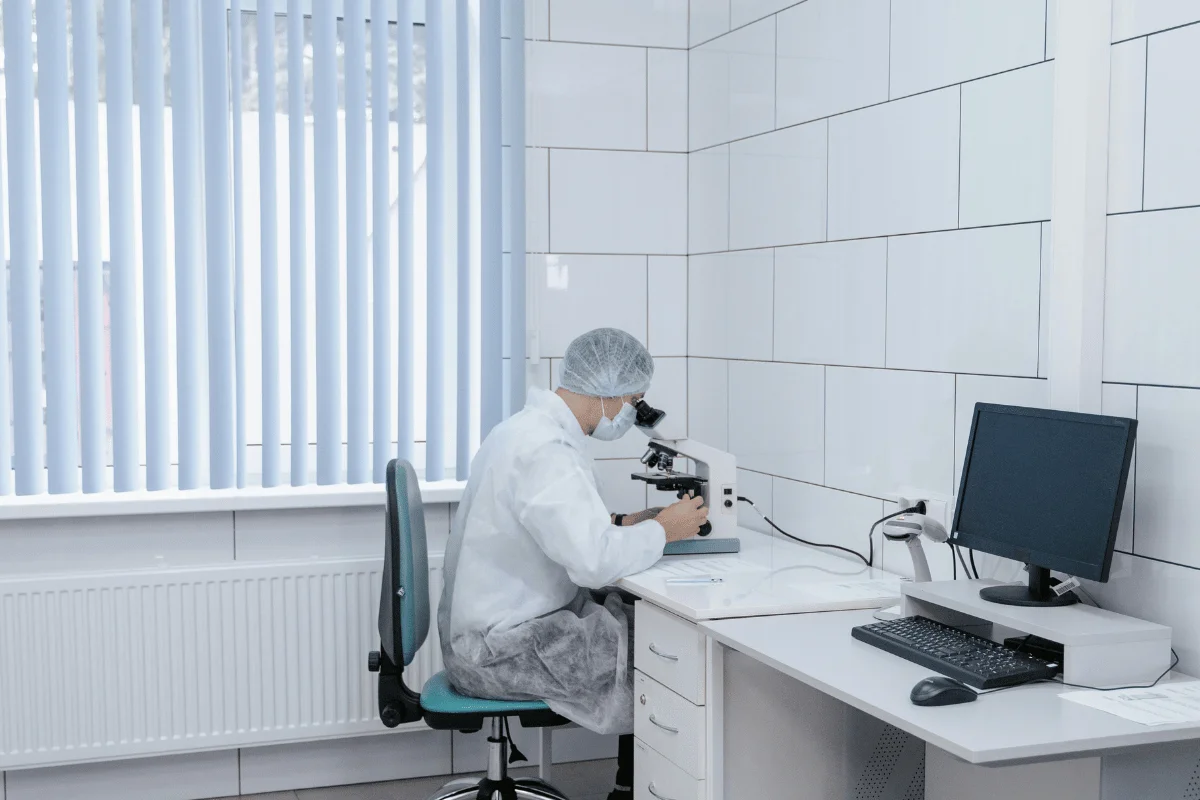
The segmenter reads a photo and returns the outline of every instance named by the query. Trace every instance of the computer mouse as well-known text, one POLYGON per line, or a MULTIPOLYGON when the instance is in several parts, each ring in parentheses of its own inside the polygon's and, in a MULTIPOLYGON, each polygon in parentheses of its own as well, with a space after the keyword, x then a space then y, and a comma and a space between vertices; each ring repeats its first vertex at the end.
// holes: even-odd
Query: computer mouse
POLYGON ((938 706, 951 705, 975 701, 977 697, 977 692, 959 680, 943 676, 934 676, 918 682, 913 688, 910 695, 911 702, 918 706, 938 706))

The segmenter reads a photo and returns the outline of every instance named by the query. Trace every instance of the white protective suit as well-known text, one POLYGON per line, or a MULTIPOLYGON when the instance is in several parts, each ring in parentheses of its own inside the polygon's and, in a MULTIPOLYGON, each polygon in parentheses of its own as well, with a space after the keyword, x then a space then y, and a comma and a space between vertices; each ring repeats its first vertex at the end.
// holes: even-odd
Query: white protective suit
POLYGON ((526 409, 493 429, 477 455, 456 517, 445 560, 445 583, 438 618, 444 661, 454 686, 466 695, 492 699, 545 700, 553 711, 597 733, 626 734, 633 731, 632 664, 633 609, 614 591, 602 594, 599 590, 653 565, 661 557, 665 543, 664 527, 652 520, 625 527, 614 526, 597 490, 586 435, 564 401, 554 393, 531 388, 526 409))

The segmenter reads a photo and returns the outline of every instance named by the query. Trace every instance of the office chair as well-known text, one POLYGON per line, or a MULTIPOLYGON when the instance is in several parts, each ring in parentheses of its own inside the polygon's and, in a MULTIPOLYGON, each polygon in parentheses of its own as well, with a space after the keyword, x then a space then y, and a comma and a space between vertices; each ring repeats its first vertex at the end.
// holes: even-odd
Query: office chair
POLYGON ((426 639, 431 624, 429 594, 425 521, 416 472, 405 460, 392 460, 387 466, 386 485, 385 555, 379 616, 380 650, 369 653, 368 670, 379 673, 378 703, 381 720, 388 727, 424 720, 432 729, 471 733, 480 730, 486 721, 490 726, 488 768, 484 779, 452 781, 429 800, 570 800, 563 794, 541 779, 512 779, 507 773, 509 747, 507 719, 516 716, 524 727, 548 727, 566 724, 567 720, 553 713, 542 701, 516 702, 481 699, 458 694, 445 671, 430 678, 420 694, 404 683, 404 671, 426 639))

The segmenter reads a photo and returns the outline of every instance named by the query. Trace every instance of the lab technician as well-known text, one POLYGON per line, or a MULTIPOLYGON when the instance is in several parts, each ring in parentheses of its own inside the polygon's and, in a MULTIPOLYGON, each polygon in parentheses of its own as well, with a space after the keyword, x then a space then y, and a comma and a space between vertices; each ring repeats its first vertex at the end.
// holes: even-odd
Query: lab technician
POLYGON ((614 800, 631 798, 633 745, 633 608, 615 591, 604 590, 619 580, 649 568, 661 557, 665 543, 695 536, 708 516, 700 498, 686 498, 663 510, 653 509, 619 518, 610 515, 599 495, 587 438, 610 441, 627 434, 636 419, 634 405, 649 388, 654 368, 652 356, 632 335, 607 327, 584 334, 570 343, 561 366, 560 388, 553 392, 531 388, 526 408, 492 430, 476 456, 457 514, 445 558, 445 584, 438 619, 445 665, 455 688, 466 695, 491 699, 545 701, 553 711, 597 733, 622 735, 614 800))

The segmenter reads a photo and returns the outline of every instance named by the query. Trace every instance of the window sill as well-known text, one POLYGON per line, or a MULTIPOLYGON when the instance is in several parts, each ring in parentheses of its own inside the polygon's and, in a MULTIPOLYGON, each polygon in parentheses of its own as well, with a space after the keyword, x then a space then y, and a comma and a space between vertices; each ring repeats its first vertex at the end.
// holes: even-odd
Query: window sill
MULTIPOLYGON (((382 507, 385 503, 385 487, 381 484, 314 486, 264 488, 144 491, 90 494, 11 496, 0 499, 0 521, 88 517, 327 508, 382 507)), ((447 480, 420 483, 423 500, 426 504, 457 503, 461 498, 466 482, 447 480)))

